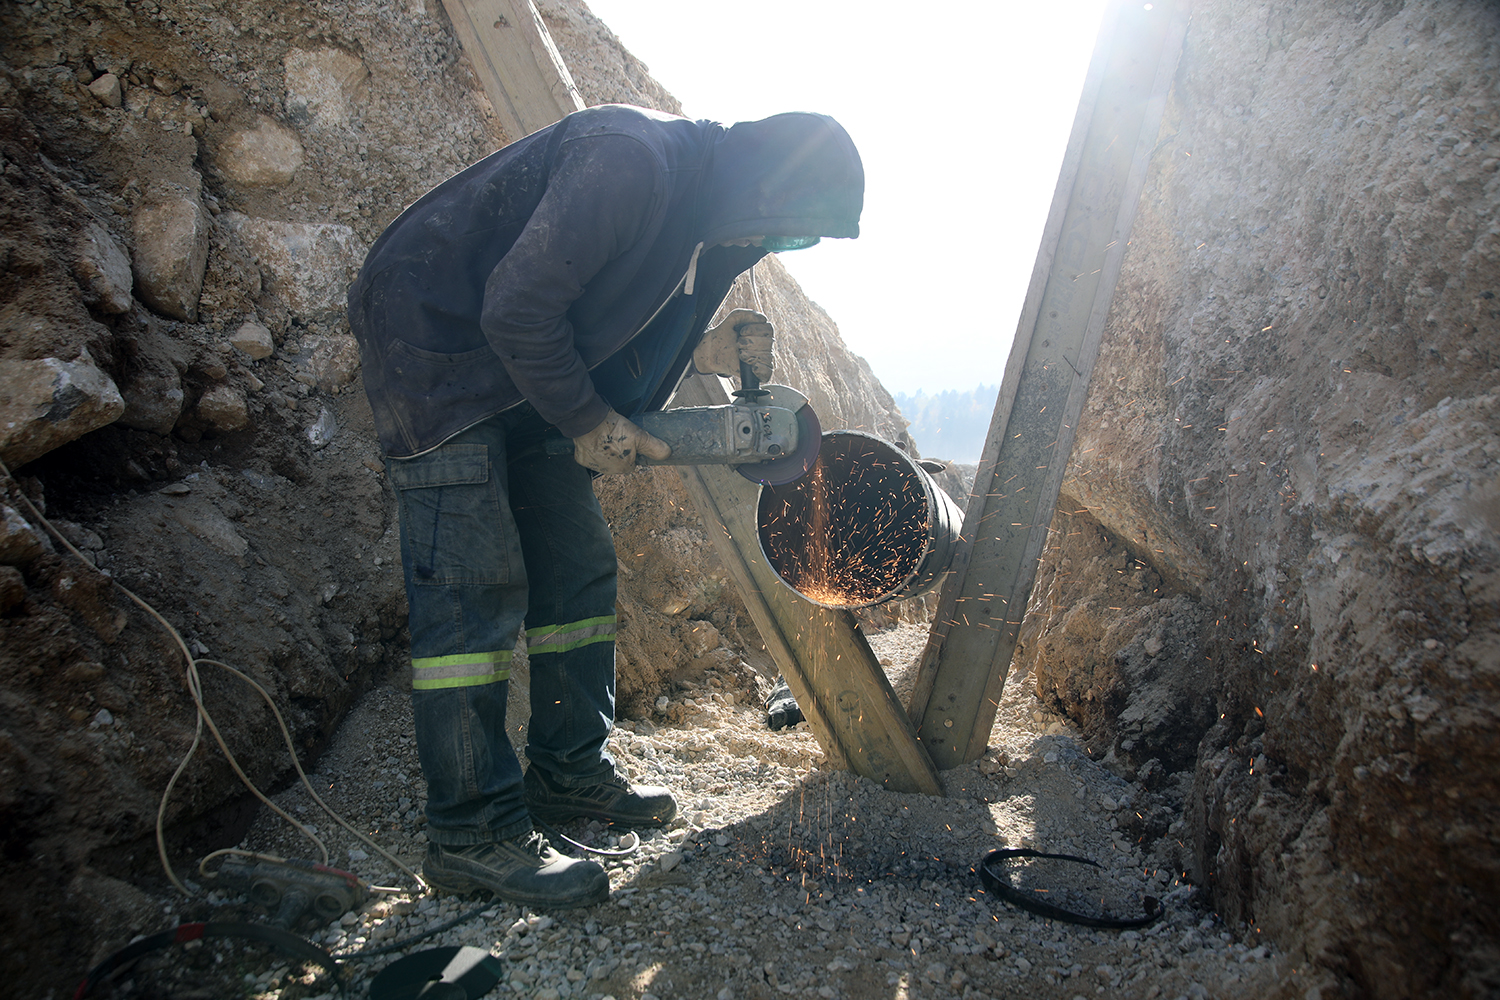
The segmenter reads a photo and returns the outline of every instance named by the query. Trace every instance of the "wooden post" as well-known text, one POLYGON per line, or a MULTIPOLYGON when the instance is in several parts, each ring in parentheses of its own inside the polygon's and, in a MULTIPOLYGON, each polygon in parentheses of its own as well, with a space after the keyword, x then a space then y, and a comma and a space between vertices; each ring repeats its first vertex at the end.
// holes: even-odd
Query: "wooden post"
MULTIPOLYGON (((898 791, 942 795, 935 766, 918 741, 915 731, 851 612, 824 608, 807 601, 780 581, 760 550, 756 517, 758 487, 728 467, 702 466, 678 469, 728 572, 734 579, 766 647, 780 669, 831 762, 898 791)), ((674 398, 675 405, 720 405, 731 401, 720 379, 697 375, 685 381, 674 398)))
POLYGON ((531 0, 442 0, 462 47, 508 138, 514 141, 555 122, 564 116, 585 106, 553 41, 531 0))
POLYGON ((1186 27, 1186 0, 1144 3, 1116 1, 1106 16, 1093 57, 965 519, 962 548, 945 586, 914 685, 910 711, 924 746, 941 769, 978 758, 985 750, 1066 468, 1151 153, 1154 148, 1186 27))

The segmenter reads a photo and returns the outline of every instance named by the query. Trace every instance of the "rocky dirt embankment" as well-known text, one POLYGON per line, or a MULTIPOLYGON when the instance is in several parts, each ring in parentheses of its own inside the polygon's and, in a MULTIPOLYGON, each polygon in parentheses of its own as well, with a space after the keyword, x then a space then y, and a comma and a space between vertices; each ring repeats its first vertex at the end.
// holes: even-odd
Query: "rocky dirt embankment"
MULTIPOLYGON (((504 143, 439 5, 368 3, 201 4, 190 0, 51 0, 5 6, 0 21, 0 455, 18 476, 0 499, 0 837, 6 908, 31 920, 6 922, 0 969, 14 983, 92 950, 94 929, 77 916, 84 901, 111 898, 126 878, 155 878, 150 832, 160 793, 193 733, 179 654, 155 623, 45 536, 19 496, 23 490, 96 565, 161 609, 198 655, 224 659, 266 683, 286 712, 300 750, 315 757, 358 694, 405 663, 404 610, 392 509, 342 308, 344 288, 379 231, 429 186, 504 143)), ((740 626, 707 542, 666 472, 622 483, 605 497, 624 531, 624 703, 635 711, 652 701, 665 673, 698 671, 755 642, 740 626)), ((759 284, 786 337, 784 376, 806 381, 829 428, 851 423, 901 434, 891 400, 838 340, 831 322, 771 263, 759 284)), ((548 4, 544 12, 590 103, 625 100, 673 109, 676 105, 581 4, 548 4)), ((232 841, 247 818, 234 777, 213 753, 187 769, 167 812, 173 844, 232 841)), ((234 681, 205 667, 206 700, 252 778, 273 785, 287 768, 268 713, 234 681)))
POLYGON ((1197 4, 1138 216, 1026 630, 1023 661, 1035 668, 1041 697, 1081 722, 1121 772, 1196 769, 1192 831, 1197 876, 1211 886, 1220 912, 1304 948, 1336 988, 1361 996, 1495 995, 1500 986, 1495 867, 1500 761, 1500 484, 1496 336, 1500 287, 1500 115, 1493 84, 1500 61, 1500 20, 1491 4, 1318 4, 1289 11, 1228 2, 1197 4))

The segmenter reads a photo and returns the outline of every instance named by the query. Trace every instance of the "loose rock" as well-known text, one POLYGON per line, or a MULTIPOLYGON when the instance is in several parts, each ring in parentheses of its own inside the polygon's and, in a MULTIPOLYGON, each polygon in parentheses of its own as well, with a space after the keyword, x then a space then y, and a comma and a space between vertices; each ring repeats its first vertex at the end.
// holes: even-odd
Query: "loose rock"
POLYGON ((250 421, 248 407, 243 393, 231 386, 221 385, 209 389, 201 398, 197 407, 197 413, 212 429, 222 432, 232 432, 248 426, 250 421))
POLYGON ((114 73, 104 73, 90 84, 87 88, 100 103, 111 108, 121 108, 123 101, 123 89, 119 79, 114 73))
POLYGON ((288 115, 295 121, 310 120, 320 127, 338 126, 349 118, 351 106, 369 74, 364 63, 356 57, 338 49, 326 48, 313 51, 294 49, 286 55, 284 62, 287 93, 286 104, 288 115))
POLYGON ((295 315, 311 318, 341 315, 346 306, 347 287, 363 261, 367 248, 351 228, 336 224, 289 223, 225 212, 220 220, 237 232, 247 248, 257 255, 262 272, 270 285, 295 315))
POLYGON ((220 154, 220 169, 234 182, 250 187, 280 187, 290 182, 305 160, 304 148, 295 131, 268 117, 260 116, 254 128, 238 130, 225 141, 220 154))
POLYGON ((195 321, 208 256, 210 219, 196 198, 166 197, 143 205, 135 214, 133 221, 136 249, 134 264, 135 287, 143 302, 160 313, 181 320, 195 321))
POLYGON ((269 329, 257 322, 250 321, 241 325, 230 338, 230 344, 254 360, 259 360, 270 356, 274 351, 274 340, 269 329))
POLYGON ((29 361, 0 361, 0 455, 13 469, 59 446, 118 419, 126 407, 114 382, 96 367, 86 353, 74 362, 51 358, 29 361))
POLYGON ((85 303, 107 314, 120 314, 128 311, 132 304, 131 290, 133 285, 131 259, 103 226, 97 223, 90 223, 80 236, 74 270, 83 292, 85 303))

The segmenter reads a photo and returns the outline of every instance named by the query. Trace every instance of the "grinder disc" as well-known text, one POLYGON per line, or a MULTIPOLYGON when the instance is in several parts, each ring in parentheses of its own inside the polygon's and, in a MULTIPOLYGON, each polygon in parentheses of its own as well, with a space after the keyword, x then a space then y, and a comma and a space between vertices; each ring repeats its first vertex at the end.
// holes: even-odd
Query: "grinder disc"
POLYGON ((812 408, 804 403, 796 412, 798 431, 798 445, 795 451, 775 459, 754 463, 745 463, 734 466, 741 476, 757 484, 777 486, 785 485, 799 479, 812 467, 818 456, 822 442, 821 425, 812 408))

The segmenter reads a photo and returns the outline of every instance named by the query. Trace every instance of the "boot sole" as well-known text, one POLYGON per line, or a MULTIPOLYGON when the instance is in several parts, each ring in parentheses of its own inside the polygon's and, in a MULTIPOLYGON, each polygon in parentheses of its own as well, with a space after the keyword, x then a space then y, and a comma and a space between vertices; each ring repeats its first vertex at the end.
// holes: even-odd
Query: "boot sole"
POLYGON ((527 801, 527 808, 533 817, 549 824, 560 824, 576 819, 589 819, 630 828, 639 827, 667 826, 677 814, 675 806, 663 816, 637 816, 633 817, 607 813, 602 810, 594 810, 561 806, 547 806, 527 801))
POLYGON ((561 900, 554 896, 528 894, 510 889, 498 889, 493 885, 471 876, 455 873, 431 873, 424 870, 423 878, 433 890, 464 896, 484 890, 502 901, 538 908, 563 910, 584 907, 606 902, 611 892, 606 878, 601 890, 595 890, 592 894, 571 900, 561 900))

